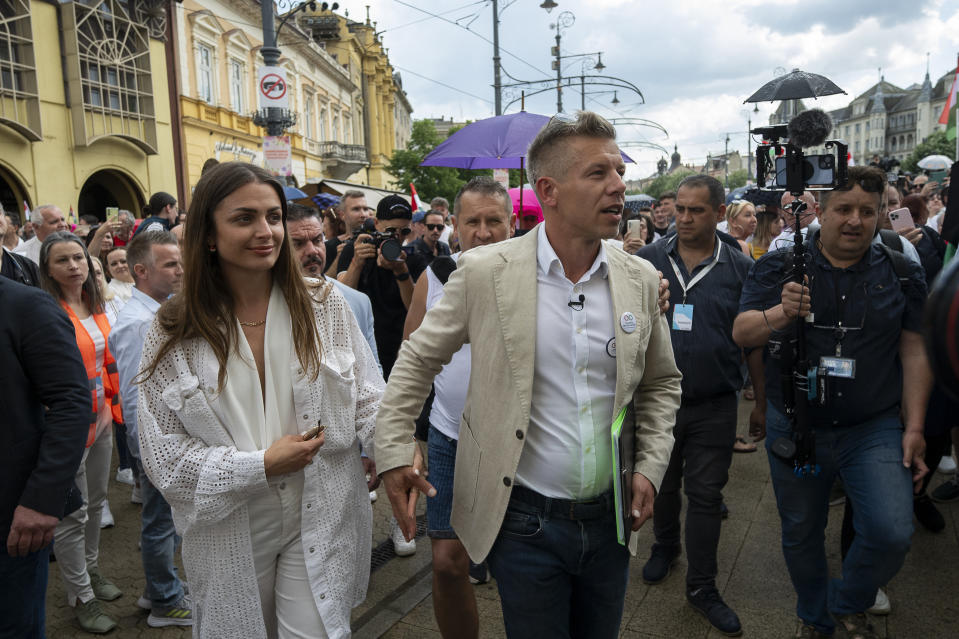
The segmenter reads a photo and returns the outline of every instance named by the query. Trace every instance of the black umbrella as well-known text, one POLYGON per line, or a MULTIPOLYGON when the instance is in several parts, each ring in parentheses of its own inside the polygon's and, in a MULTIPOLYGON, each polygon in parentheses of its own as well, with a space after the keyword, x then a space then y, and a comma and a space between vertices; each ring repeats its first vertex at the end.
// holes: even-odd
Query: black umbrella
POLYGON ((793 71, 778 77, 764 85, 743 103, 813 98, 842 93, 846 93, 834 83, 824 76, 795 69, 793 71))

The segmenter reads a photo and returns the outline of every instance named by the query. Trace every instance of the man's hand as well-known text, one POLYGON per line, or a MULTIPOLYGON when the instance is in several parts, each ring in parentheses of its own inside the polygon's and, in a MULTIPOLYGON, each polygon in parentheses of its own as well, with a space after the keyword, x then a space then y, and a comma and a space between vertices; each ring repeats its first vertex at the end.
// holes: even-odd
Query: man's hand
POLYGON ((14 512, 7 541, 7 554, 12 557, 24 556, 42 549, 52 542, 55 529, 59 521, 56 517, 44 514, 24 506, 18 505, 14 512))
POLYGON ((658 295, 658 305, 662 314, 666 314, 669 308, 669 296, 670 298, 669 284, 668 280, 664 277, 662 271, 657 271, 657 274, 660 279, 658 295))
POLYGON ((753 439, 755 443, 764 439, 766 435, 766 420, 765 403, 760 404, 758 400, 750 413, 749 420, 749 434, 753 439))
POLYGON ((370 478, 367 482, 369 492, 374 490, 379 486, 380 482, 379 476, 377 475, 375 462, 370 458, 365 456, 361 456, 361 461, 363 466, 364 474, 370 478))
POLYGON ((632 499, 631 512, 633 519, 631 530, 635 532, 639 530, 642 526, 653 514, 653 508, 655 497, 655 490, 649 480, 639 472, 633 473, 632 499))
POLYGON ((403 466, 392 469, 381 474, 381 478, 391 504, 393 514, 407 541, 411 541, 415 537, 416 531, 415 513, 416 501, 411 494, 418 490, 432 497, 436 495, 436 491, 417 470, 410 466, 403 466))
POLYGON ((918 494, 921 489, 921 481, 928 474, 929 470, 924 460, 925 446, 924 436, 921 432, 913 431, 908 431, 903 433, 902 445, 904 454, 903 459, 903 463, 904 467, 911 469, 914 488, 914 493, 918 494))
POLYGON ((801 286, 795 282, 788 282, 783 288, 781 300, 783 313, 787 318, 792 319, 799 317, 805 317, 809 315, 811 298, 809 289, 806 285, 801 286))
POLYGON ((396 275, 400 275, 404 273, 408 273, 408 267, 406 263, 406 253, 401 251, 398 260, 389 260, 384 257, 381 250, 377 253, 377 265, 382 268, 392 271, 396 275))
POLYGON ((377 248, 372 244, 370 235, 365 234, 359 234, 354 242, 354 250, 353 261, 362 266, 366 261, 377 256, 377 248))

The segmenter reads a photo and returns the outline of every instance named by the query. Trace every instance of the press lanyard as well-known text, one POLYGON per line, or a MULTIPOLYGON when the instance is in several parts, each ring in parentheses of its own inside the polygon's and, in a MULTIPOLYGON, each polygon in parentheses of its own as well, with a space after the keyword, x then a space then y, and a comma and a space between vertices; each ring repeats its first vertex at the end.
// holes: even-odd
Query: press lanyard
POLYGON ((671 255, 667 254, 669 260, 679 283, 683 290, 683 305, 686 301, 687 293, 713 269, 717 263, 722 249, 723 242, 718 238, 716 238, 717 248, 715 253, 711 262, 701 270, 690 280, 688 284, 684 282, 684 278, 677 264, 671 255))

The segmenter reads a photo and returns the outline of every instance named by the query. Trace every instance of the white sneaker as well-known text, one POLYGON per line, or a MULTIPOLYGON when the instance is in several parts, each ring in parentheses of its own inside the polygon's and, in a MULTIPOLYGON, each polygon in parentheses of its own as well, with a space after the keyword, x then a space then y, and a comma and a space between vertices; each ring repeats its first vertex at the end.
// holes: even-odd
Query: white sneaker
POLYGON ((143 504, 140 486, 134 483, 131 494, 131 503, 138 504, 143 504))
POLYGON ((891 604, 885 592, 881 588, 877 590, 875 602, 873 606, 866 611, 869 613, 875 615, 888 615, 891 611, 891 604))
POLYGON ((416 544, 415 539, 407 542, 395 518, 391 518, 391 531, 390 536, 393 542, 395 554, 401 557, 412 556, 416 551, 416 544))
POLYGON ((376 501, 378 497, 377 492, 374 490, 369 492, 369 498, 371 503, 376 502, 376 501))
POLYGON ((134 477, 133 476, 133 472, 131 468, 126 468, 124 469, 118 469, 115 478, 117 482, 126 484, 131 485, 135 485, 134 477))
POLYGON ((100 529, 115 527, 115 521, 109 506, 109 502, 106 500, 104 500, 103 507, 101 515, 100 529))
POLYGON ((955 459, 950 454, 941 458, 937 471, 944 474, 952 474, 956 472, 957 468, 957 464, 955 459))

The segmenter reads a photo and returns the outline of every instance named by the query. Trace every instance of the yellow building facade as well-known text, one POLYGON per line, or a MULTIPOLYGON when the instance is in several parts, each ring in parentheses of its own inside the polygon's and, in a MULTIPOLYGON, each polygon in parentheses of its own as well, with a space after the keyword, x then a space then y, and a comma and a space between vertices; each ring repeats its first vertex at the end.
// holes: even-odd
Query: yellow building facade
MULTIPOLYGON (((253 113, 259 108, 257 82, 258 70, 263 64, 261 55, 262 35, 259 4, 245 0, 187 0, 177 6, 180 102, 185 169, 191 189, 197 183, 204 162, 211 158, 221 161, 240 160, 263 165, 262 139, 265 131, 254 124, 253 113)), ((293 177, 299 185, 329 177, 344 179, 364 169, 368 162, 362 127, 363 118, 359 100, 360 90, 348 71, 291 20, 281 29, 278 44, 283 54, 279 63, 286 71, 290 110, 296 117, 296 123, 285 132, 291 137, 293 177)))
POLYGON ((24 201, 31 208, 47 203, 56 204, 66 213, 71 206, 78 215, 91 214, 103 220, 106 207, 117 206, 138 213, 154 191, 177 192, 166 58, 167 3, 161 0, 89 0, 65 3, 23 0, 13 0, 0 6, 0 201, 7 212, 23 211, 24 201))
MULTIPOLYGON (((370 25, 359 25, 329 11, 307 11, 277 18, 278 25, 285 20, 277 44, 283 54, 279 63, 286 71, 290 109, 297 121, 285 133, 291 137, 293 178, 298 186, 326 179, 343 180, 383 188, 393 181, 385 169, 399 136, 394 133, 394 104, 396 92, 403 89, 394 82, 392 69, 370 25)), ((211 158, 220 161, 241 160, 263 165, 263 129, 254 124, 253 114, 258 108, 257 70, 263 65, 260 49, 263 40, 259 4, 246 0, 186 0, 175 5, 183 167, 190 191, 197 184, 203 164, 211 158)), ((407 112, 412 110, 403 93, 403 103, 407 112)))

